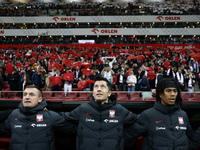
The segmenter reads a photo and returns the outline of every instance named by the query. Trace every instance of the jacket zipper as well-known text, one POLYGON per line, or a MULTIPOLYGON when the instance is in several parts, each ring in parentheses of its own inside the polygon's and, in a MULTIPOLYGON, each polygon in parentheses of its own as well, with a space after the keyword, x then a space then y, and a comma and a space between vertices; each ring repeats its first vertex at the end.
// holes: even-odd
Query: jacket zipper
POLYGON ((172 140, 173 144, 173 150, 175 148, 175 144, 174 140, 175 136, 173 130, 172 119, 171 115, 169 115, 170 117, 170 127, 172 138, 173 142, 172 140))
POLYGON ((102 123, 102 118, 101 109, 100 112, 100 121, 99 119, 100 123, 99 134, 98 145, 98 149, 100 150, 101 148, 101 137, 102 123))
POLYGON ((29 131, 28 127, 29 123, 29 118, 27 118, 26 133, 26 150, 28 150, 28 129, 29 131))
POLYGON ((80 134, 79 141, 79 150, 81 149, 81 145, 83 138, 83 132, 82 134, 83 130, 83 127, 81 126, 80 134))

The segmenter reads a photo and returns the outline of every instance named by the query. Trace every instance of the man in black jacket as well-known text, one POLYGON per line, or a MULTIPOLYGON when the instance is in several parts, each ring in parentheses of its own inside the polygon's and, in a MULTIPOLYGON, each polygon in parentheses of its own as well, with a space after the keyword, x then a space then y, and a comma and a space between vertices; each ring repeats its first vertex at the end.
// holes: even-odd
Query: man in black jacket
POLYGON ((128 127, 135 121, 136 115, 129 111, 125 108, 119 104, 116 104, 116 97, 113 95, 111 95, 110 86, 110 82, 106 79, 98 75, 95 79, 93 91, 93 96, 89 102, 90 103, 85 103, 75 109, 71 112, 65 113, 64 115, 66 119, 77 123, 78 125, 76 140, 76 150, 124 150, 124 129, 128 127))
POLYGON ((54 135, 53 128, 56 127, 61 127, 67 132, 75 131, 77 127, 73 124, 65 120, 62 116, 55 112, 51 111, 45 111, 44 109, 47 105, 46 101, 43 99, 41 90, 36 86, 34 85, 30 85, 25 88, 25 89, 23 93, 23 101, 19 104, 19 108, 15 110, 10 114, 8 118, 4 123, 0 124, 0 132, 7 132, 11 130, 10 150, 53 150, 55 149, 54 142, 54 135))
POLYGON ((189 150, 198 147, 200 142, 200 138, 199 129, 195 132, 193 130, 190 124, 189 119, 185 111, 181 110, 182 100, 180 93, 180 89, 179 85, 175 79, 169 78, 164 78, 157 84, 156 95, 156 101, 153 108, 148 109, 143 112, 138 116, 136 122, 124 133, 130 133, 126 137, 132 140, 128 143, 134 143, 139 136, 143 136, 143 140, 142 147, 143 150, 158 150, 162 149, 169 150, 189 150), (131 135, 132 137, 128 136, 131 135))

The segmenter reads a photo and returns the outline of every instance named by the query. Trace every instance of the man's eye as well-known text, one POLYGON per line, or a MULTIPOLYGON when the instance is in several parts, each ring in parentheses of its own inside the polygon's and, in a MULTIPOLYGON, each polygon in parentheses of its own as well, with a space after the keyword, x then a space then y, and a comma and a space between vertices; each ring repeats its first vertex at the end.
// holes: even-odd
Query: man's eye
POLYGON ((103 88, 105 88, 105 85, 100 86, 103 88))

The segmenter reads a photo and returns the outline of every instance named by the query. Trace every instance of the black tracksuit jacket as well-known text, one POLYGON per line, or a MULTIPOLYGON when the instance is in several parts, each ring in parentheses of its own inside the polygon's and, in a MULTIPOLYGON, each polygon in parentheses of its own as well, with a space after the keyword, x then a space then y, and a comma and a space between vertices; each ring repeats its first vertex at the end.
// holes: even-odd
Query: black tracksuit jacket
POLYGON ((124 128, 126 128, 135 121, 136 115, 126 109, 119 104, 116 104, 116 99, 114 96, 110 96, 114 99, 110 98, 109 103, 105 103, 102 105, 101 103, 95 102, 93 98, 88 102, 90 103, 85 103, 78 107, 76 109, 69 113, 65 113, 65 116, 67 120, 69 120, 74 121, 78 123, 78 127, 76 141, 76 150, 124 150, 124 128))
POLYGON ((13 111, 5 122, 0 124, 0 131, 3 132, 8 132, 10 129, 11 131, 10 150, 53 150, 55 149, 53 128, 56 127, 63 127, 64 130, 65 128, 65 132, 72 131, 76 130, 75 125, 72 124, 67 121, 59 114, 55 112, 48 110, 50 111, 44 111, 43 109, 47 104, 45 100, 43 99, 44 100, 35 107, 31 109, 27 109, 23 107, 22 102, 20 103, 19 108, 20 109, 13 110, 13 111))
POLYGON ((189 122, 189 119, 185 111, 181 110, 179 105, 176 103, 175 105, 171 106, 162 105, 160 101, 156 101, 153 108, 148 109, 141 113, 138 117, 136 121, 127 132, 131 132, 133 140, 131 142, 135 142, 137 138, 138 137, 143 135, 143 137, 142 150, 189 150, 198 147, 200 140, 199 128, 195 133, 193 130, 189 122))

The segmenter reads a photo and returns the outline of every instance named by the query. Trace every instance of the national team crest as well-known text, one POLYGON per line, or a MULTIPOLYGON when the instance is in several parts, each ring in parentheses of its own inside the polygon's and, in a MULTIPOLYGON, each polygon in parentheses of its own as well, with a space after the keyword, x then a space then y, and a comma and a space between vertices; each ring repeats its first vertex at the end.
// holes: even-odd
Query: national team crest
POLYGON ((115 110, 109 110, 109 117, 113 118, 114 116, 115 118, 115 110))
POLYGON ((180 124, 184 124, 184 122, 183 117, 178 117, 179 123, 180 124))
POLYGON ((37 117, 36 118, 37 122, 39 122, 43 121, 43 114, 39 114, 35 116, 37 117))

